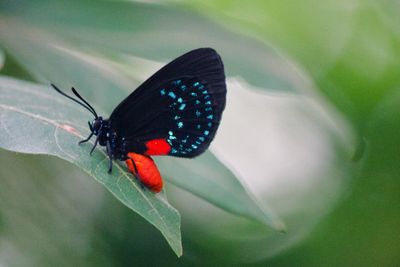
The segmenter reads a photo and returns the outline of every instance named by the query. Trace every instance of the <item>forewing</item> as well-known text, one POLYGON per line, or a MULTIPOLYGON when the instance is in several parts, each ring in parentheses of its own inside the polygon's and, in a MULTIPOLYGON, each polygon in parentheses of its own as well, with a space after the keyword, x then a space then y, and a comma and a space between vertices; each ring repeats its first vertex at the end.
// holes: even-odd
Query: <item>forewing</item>
POLYGON ((120 136, 125 138, 127 150, 139 153, 145 153, 151 140, 165 140, 171 148, 168 153, 172 156, 185 157, 194 157, 201 153, 207 148, 214 137, 220 121, 226 98, 226 88, 223 64, 219 56, 212 48, 201 48, 189 52, 171 62, 152 76, 130 95, 115 109, 110 118, 111 128, 120 136))

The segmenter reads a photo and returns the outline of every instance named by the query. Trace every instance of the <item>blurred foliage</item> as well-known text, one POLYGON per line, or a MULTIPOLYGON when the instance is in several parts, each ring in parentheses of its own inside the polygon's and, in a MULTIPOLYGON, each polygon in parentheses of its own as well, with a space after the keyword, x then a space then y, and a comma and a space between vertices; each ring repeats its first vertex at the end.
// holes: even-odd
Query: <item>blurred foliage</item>
POLYGON ((169 184, 167 190, 169 199, 183 215, 183 234, 184 256, 178 261, 157 233, 93 182, 69 164, 52 158, 22 155, 1 151, 0 259, 5 265, 22 266, 82 265, 91 266, 161 265, 168 266, 218 265, 285 266, 396 266, 400 261, 399 223, 400 193, 400 112, 400 87, 399 4, 395 1, 252 1, 192 1, 140 4, 131 2, 47 1, 5 1, 0 4, 0 43, 7 53, 2 74, 45 83, 56 80, 64 87, 76 86, 83 89, 88 98, 107 111, 111 111, 120 98, 159 66, 150 60, 164 61, 194 47, 211 46, 221 52, 229 77, 241 76, 243 80, 229 80, 231 96, 221 130, 211 150, 215 153, 186 163, 159 161, 161 170, 176 186, 169 184), (260 225, 226 212, 194 195, 203 196, 180 185, 179 181, 193 175, 195 182, 204 177, 237 177, 258 200, 280 216, 288 226, 287 234, 273 233, 260 225), (349 151, 354 152, 346 126, 328 103, 313 92, 307 74, 325 97, 339 109, 366 146, 356 172, 349 172, 349 151), (247 125, 243 117, 252 114, 247 140, 238 125, 247 125), (289 54, 305 72, 293 67, 293 62, 275 52, 271 45, 283 54, 289 54), (95 79, 106 69, 107 82, 95 79), (256 184, 256 175, 270 184, 256 184), (259 89, 269 94, 250 96, 259 89), (263 139, 254 146, 251 142, 261 135, 263 139), (348 175, 352 175, 353 181, 349 189, 347 181, 348 175), (30 36, 36 41, 28 44, 23 42, 30 36), (334 203, 342 195, 346 196, 332 209, 334 203), (73 67, 78 65, 82 70, 77 74, 73 67), (319 165, 312 172, 305 167, 319 165), (247 109, 241 103, 256 107, 247 109), (264 151, 258 155, 257 145, 264 151), (309 157, 314 153, 318 160, 309 157), (299 168, 291 173, 284 171, 299 168))
POLYGON ((361 170, 354 182, 348 198, 342 202, 338 208, 320 224, 309 239, 300 246, 278 256, 268 263, 274 266, 397 266, 400 261, 399 223, 400 191, 400 126, 399 122, 400 60, 400 43, 399 18, 400 6, 398 1, 320 1, 307 0, 296 3, 289 1, 260 1, 250 4, 239 1, 190 1, 196 9, 230 28, 258 39, 265 43, 272 44, 296 58, 309 72, 320 90, 352 121, 355 128, 366 141, 366 149, 361 170))
POLYGON ((329 1, 320 2, 313 0, 307 0, 297 3, 290 1, 255 1, 250 5, 241 1, 190 1, 199 11, 210 16, 234 30, 256 38, 267 44, 271 44, 288 53, 298 60, 307 70, 311 74, 319 89, 323 92, 360 128, 364 128, 366 122, 365 118, 370 116, 376 106, 386 95, 400 85, 400 48, 399 43, 400 33, 398 27, 400 22, 398 17, 399 5, 398 1, 351 0, 329 1))

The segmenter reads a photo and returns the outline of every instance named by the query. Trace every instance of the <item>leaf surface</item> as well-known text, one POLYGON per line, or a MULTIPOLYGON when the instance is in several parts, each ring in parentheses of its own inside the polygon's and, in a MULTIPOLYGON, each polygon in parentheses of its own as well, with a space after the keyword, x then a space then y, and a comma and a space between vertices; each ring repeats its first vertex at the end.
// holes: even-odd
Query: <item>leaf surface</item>
POLYGON ((89 152, 92 143, 87 143, 78 147, 78 141, 84 139, 89 133, 88 129, 82 126, 82 114, 84 109, 65 98, 60 97, 50 86, 41 86, 1 76, 0 81, 0 147, 13 151, 24 153, 53 155, 77 165, 96 180, 102 184, 124 204, 139 214, 161 231, 173 250, 178 256, 182 255, 180 224, 180 216, 177 210, 170 205, 163 194, 155 194, 147 190, 143 190, 140 185, 127 170, 124 166, 118 163, 114 163, 112 175, 107 173, 108 165, 108 158, 103 149, 96 149, 91 158, 89 152))

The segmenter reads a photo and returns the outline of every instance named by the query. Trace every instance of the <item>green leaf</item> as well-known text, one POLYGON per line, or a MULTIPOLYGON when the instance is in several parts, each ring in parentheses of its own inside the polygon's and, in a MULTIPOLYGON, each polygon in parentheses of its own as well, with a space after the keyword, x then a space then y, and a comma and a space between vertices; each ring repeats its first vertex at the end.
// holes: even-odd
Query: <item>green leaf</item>
POLYGON ((175 185, 188 191, 229 212, 255 220, 271 226, 275 230, 285 232, 285 225, 274 212, 256 202, 256 198, 249 190, 245 189, 233 173, 216 158, 213 153, 208 151, 199 157, 195 161, 182 159, 166 159, 162 158, 156 159, 159 166, 168 176, 168 180, 175 185), (178 173, 176 169, 180 170, 178 173), (204 173, 210 173, 207 175, 204 173))
POLYGON ((143 217, 161 231, 173 250, 178 256, 182 255, 180 227, 180 214, 168 202, 163 194, 155 194, 147 190, 143 190, 136 180, 120 164, 114 163, 113 174, 107 174, 108 159, 103 149, 96 149, 91 158, 88 154, 91 144, 78 146, 77 142, 88 135, 88 129, 82 126, 82 108, 65 98, 61 97, 48 86, 40 86, 6 77, 0 77, 0 108, 1 112, 0 129, 0 147, 13 151, 24 153, 53 155, 75 164, 101 183, 123 203, 143 217))

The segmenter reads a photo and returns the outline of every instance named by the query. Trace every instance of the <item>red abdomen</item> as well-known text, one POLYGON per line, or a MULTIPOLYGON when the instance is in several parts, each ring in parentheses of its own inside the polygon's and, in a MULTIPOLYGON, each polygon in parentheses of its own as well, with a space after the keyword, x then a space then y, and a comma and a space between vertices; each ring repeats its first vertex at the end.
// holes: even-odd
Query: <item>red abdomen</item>
POLYGON ((136 175, 141 182, 147 187, 151 190, 155 192, 160 192, 163 186, 163 182, 159 171, 156 165, 152 159, 148 156, 143 155, 130 152, 128 155, 129 159, 126 160, 127 168, 128 166, 129 171, 136 175), (134 162, 133 164, 132 159, 134 162))

